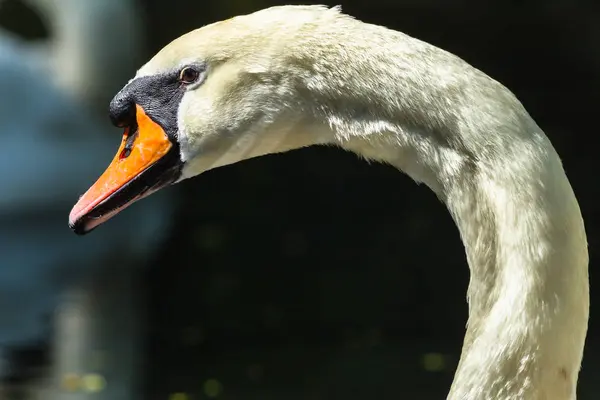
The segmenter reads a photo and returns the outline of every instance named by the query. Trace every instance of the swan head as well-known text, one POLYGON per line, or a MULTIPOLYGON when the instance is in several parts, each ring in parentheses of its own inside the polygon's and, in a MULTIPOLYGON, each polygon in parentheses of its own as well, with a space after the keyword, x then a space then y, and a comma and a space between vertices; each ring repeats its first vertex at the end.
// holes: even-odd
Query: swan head
POLYGON ((323 7, 275 7, 255 13, 212 24, 186 34, 166 46, 138 71, 110 102, 109 112, 113 124, 124 129, 120 147, 109 166, 96 182, 79 200, 70 213, 69 225, 78 235, 87 233, 133 203, 160 189, 208 170, 250 158, 311 145, 323 141, 316 132, 308 130, 300 92, 286 55, 286 41, 296 37, 308 22, 342 15, 336 10, 323 7))
POLYGON ((110 102, 110 115, 114 124, 125 129, 121 145, 108 169, 79 200, 70 214, 69 224, 77 234, 87 233, 138 200, 162 188, 212 169, 251 158, 318 144, 334 144, 373 160, 385 162, 395 166, 441 195, 455 176, 469 170, 475 161, 490 159, 521 140, 521 132, 532 137, 538 130, 532 125, 524 129, 513 129, 531 121, 513 95, 498 83, 449 53, 396 31, 358 21, 334 8, 319 6, 278 6, 208 25, 177 38, 149 60, 110 102), (494 137, 481 132, 503 132, 494 137))

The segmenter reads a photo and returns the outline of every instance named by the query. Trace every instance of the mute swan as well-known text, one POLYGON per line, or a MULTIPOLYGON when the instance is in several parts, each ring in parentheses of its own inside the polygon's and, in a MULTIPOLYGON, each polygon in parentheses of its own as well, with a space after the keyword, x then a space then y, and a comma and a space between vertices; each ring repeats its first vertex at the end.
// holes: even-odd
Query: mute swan
POLYGON ((576 398, 576 387, 587 329, 589 303, 587 242, 580 209, 557 153, 546 136, 508 89, 452 54, 401 33, 359 21, 334 8, 319 6, 279 6, 205 26, 173 41, 147 62, 109 104, 112 123, 125 129, 121 147, 105 172, 74 206, 68 222, 76 234, 88 233, 134 202, 166 186, 215 168, 251 158, 312 145, 335 145, 370 159, 390 164, 431 188, 447 207, 459 229, 466 250, 471 276, 468 290, 469 316, 462 354, 448 398, 454 400, 563 400, 576 398))
MULTIPOLYGON (((32 43, 20 40, 16 35, 0 34, 0 92, 10 94, 0 97, 0 188, 0 347, 0 360, 6 356, 5 365, 0 365, 0 378, 29 375, 30 371, 15 370, 12 356, 17 351, 48 342, 50 336, 56 336, 50 345, 53 352, 51 390, 62 390, 60 380, 64 374, 102 373, 108 380, 107 388, 95 397, 113 399, 132 399, 134 395, 140 341, 137 336, 139 317, 133 299, 137 298, 134 281, 140 269, 153 254, 152 249, 165 238, 169 228, 170 216, 156 211, 165 208, 170 196, 156 199, 137 210, 133 209, 121 221, 84 244, 62 229, 61 219, 71 206, 70 194, 86 182, 95 178, 104 161, 115 150, 109 124, 95 119, 94 108, 86 105, 109 95, 102 92, 135 68, 129 62, 139 50, 141 42, 133 40, 137 27, 129 19, 135 12, 135 3, 127 0, 27 0, 52 27, 49 43, 32 43), (100 59, 93 69, 87 63, 90 52, 95 57, 116 58, 129 54, 120 66, 103 72, 100 59), (90 365, 89 359, 101 351, 109 365, 90 365), (100 82, 102 86, 89 86, 83 78, 95 71, 93 82, 100 82), (132 43, 122 39, 117 46, 109 35, 132 37, 132 43), (142 230, 134 243, 128 240, 138 229, 142 230), (103 23, 110 18, 118 28, 103 23), (51 333, 49 315, 56 331, 51 333), (102 36, 100 29, 111 31, 102 36)), ((36 369, 45 382, 34 382, 46 387, 46 370, 36 369)), ((0 398, 12 397, 2 392, 4 385, 0 384, 0 398)), ((89 395, 72 393, 73 399, 89 395)))

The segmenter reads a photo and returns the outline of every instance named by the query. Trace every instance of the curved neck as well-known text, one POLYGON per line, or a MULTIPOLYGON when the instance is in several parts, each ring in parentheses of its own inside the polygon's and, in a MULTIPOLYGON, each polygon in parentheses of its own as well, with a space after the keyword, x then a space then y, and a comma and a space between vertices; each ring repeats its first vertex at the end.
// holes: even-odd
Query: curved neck
POLYGON ((450 395, 450 399, 476 399, 483 398, 506 399, 574 399, 587 328, 589 304, 587 243, 579 208, 554 150, 537 153, 540 158, 547 157, 541 165, 535 158, 519 174, 509 161, 495 169, 480 172, 473 178, 459 184, 449 194, 446 202, 458 226, 466 249, 471 275, 468 292, 469 318, 461 359, 450 395))
MULTIPOLYGON (((469 317, 461 358, 449 398, 455 400, 498 399, 534 399, 557 400, 574 399, 587 328, 589 303, 587 242, 582 219, 577 202, 557 156, 547 139, 519 144, 510 157, 489 162, 476 162, 472 165, 452 150, 441 148, 429 154, 427 160, 420 158, 418 149, 400 144, 411 141, 400 128, 365 137, 347 140, 349 131, 335 133, 346 137, 339 141, 343 147, 369 158, 393 164, 417 180, 425 181, 446 204, 458 227, 464 244, 471 274, 468 291, 469 317), (451 170, 435 168, 430 160, 454 160, 463 167, 451 170)), ((390 120, 388 129, 398 123, 390 120)))
POLYGON ((323 127, 321 142, 331 142, 367 158, 394 165, 417 181, 424 182, 445 202, 459 229, 466 251, 471 274, 468 292, 469 318, 461 358, 449 396, 451 400, 508 399, 555 400, 574 399, 587 328, 589 304, 587 242, 580 210, 559 158, 550 142, 514 96, 500 84, 451 54, 397 32, 362 23, 361 36, 369 46, 353 45, 352 32, 333 33, 346 46, 338 48, 315 41, 305 47, 312 53, 308 54, 297 48, 300 69, 304 57, 311 60, 311 71, 298 71, 306 107, 323 127))

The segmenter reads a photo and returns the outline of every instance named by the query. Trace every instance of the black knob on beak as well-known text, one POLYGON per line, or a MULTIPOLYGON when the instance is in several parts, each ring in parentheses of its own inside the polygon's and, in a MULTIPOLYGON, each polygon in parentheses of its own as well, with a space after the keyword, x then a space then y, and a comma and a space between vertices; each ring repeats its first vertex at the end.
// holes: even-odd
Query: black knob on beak
POLYGON ((110 103, 109 108, 109 114, 112 124, 118 127, 130 126, 135 124, 135 104, 127 92, 125 88, 114 97, 110 103))

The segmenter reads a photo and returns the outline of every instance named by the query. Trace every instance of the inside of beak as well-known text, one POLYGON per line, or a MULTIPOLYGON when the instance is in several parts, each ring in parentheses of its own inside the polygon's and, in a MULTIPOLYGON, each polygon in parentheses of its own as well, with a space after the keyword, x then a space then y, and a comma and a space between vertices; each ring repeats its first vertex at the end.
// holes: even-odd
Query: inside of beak
POLYGON ((114 158, 106 170, 94 184, 79 200, 72 210, 69 219, 69 224, 74 231, 79 234, 87 233, 136 201, 148 195, 154 191, 151 184, 137 185, 135 190, 125 190, 142 174, 168 153, 172 146, 171 142, 161 126, 152 120, 139 105, 136 105, 135 124, 125 128, 121 144, 114 158))

